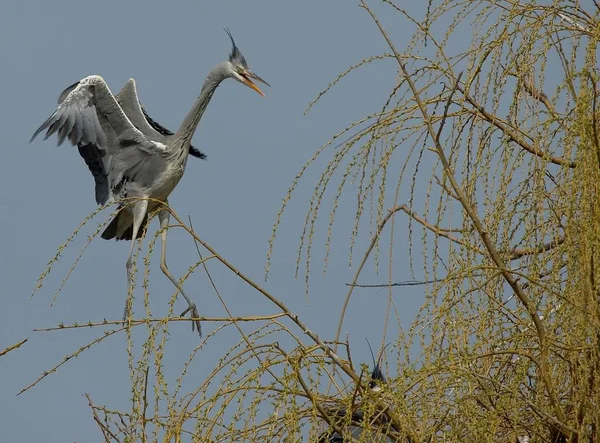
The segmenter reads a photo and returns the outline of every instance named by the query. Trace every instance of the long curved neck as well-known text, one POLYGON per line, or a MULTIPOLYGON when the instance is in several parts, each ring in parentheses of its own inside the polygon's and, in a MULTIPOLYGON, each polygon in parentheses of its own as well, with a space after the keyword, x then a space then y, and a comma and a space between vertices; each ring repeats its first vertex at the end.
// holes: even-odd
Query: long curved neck
POLYGON ((216 89, 219 85, 227 76, 227 71, 226 62, 218 65, 210 71, 202 87, 200 94, 178 130, 174 136, 172 146, 177 150, 188 150, 193 136, 205 110, 211 99, 216 89))

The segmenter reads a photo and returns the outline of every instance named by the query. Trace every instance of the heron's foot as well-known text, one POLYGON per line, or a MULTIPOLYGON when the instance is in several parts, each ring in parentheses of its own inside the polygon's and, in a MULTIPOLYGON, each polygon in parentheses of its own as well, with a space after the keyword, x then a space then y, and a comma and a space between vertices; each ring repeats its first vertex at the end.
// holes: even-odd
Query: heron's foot
POLYGON ((132 312, 132 299, 129 297, 127 297, 123 313, 123 324, 124 326, 128 324, 128 322, 131 318, 132 312))
POLYGON ((202 337, 201 325, 200 322, 199 318, 200 316, 196 306, 194 303, 189 303, 189 304, 188 308, 181 313, 180 317, 184 317, 189 311, 192 321, 192 331, 197 330, 200 337, 202 337))

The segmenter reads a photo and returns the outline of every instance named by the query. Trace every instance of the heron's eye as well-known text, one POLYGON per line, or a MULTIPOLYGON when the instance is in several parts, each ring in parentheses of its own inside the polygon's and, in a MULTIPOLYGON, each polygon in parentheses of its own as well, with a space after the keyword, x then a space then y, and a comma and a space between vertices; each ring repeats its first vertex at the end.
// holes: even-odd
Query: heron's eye
POLYGON ((244 73, 244 69, 240 66, 238 66, 237 69, 237 73, 241 75, 242 74, 244 73))

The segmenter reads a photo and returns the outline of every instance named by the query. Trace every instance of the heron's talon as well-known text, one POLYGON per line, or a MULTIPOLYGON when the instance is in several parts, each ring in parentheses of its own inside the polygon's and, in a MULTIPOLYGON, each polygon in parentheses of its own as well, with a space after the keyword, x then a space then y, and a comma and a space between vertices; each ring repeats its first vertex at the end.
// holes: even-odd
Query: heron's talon
POLYGON ((192 321, 192 331, 193 331, 197 330, 201 338, 202 336, 201 325, 199 320, 197 320, 200 316, 196 306, 192 303, 181 313, 180 317, 184 317, 189 311, 191 319, 197 319, 192 321))
POLYGON ((128 323, 128 321, 131 317, 131 307, 129 301, 129 299, 127 299, 123 314, 123 324, 125 327, 128 323))
POLYGON ((180 315, 180 317, 183 317, 193 308, 189 307, 183 311, 180 315))

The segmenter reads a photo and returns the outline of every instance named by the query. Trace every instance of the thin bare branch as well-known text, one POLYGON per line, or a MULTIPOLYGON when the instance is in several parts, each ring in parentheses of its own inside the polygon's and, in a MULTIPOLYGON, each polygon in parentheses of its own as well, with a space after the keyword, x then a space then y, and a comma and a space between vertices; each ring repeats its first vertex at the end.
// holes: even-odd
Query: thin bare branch
POLYGON ((394 287, 417 286, 443 282, 446 280, 444 279, 434 279, 436 280, 418 281, 412 280, 392 283, 386 284, 354 284, 346 283, 347 286, 351 286, 362 288, 379 288, 394 287))
POLYGON ((25 339, 23 340, 4 349, 5 350, 0 351, 0 356, 2 356, 16 349, 21 347, 22 345, 28 341, 28 339, 25 339))
POLYGON ((118 442, 120 441, 112 432, 109 427, 104 424, 100 419, 97 413, 96 408, 92 401, 90 396, 86 392, 85 396, 87 399, 91 410, 93 414, 94 419, 98 425, 104 436, 105 442, 110 442, 109 435, 114 441, 118 442))

